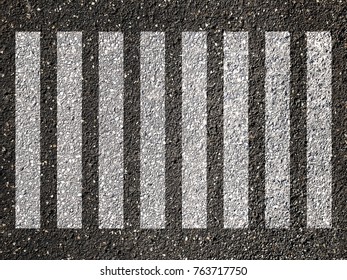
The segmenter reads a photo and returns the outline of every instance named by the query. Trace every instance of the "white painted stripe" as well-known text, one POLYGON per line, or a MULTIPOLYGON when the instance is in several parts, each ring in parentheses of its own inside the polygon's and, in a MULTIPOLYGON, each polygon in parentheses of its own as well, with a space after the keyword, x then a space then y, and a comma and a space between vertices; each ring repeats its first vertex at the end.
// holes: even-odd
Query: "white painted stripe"
POLYGON ((290 224, 290 34, 287 32, 266 32, 266 55, 265 64, 266 68, 265 91, 266 95, 265 122, 265 179, 266 207, 265 214, 266 226, 270 228, 287 228, 290 224))
POLYGON ((245 228, 248 224, 248 149, 248 69, 248 32, 226 32, 224 35, 224 106, 223 112, 224 116, 224 193, 224 228, 245 228))
POLYGON ((123 161, 123 89, 124 85, 123 76, 123 37, 122 33, 116 32, 100 32, 99 35, 99 228, 123 228, 123 176, 124 172, 123 161))
POLYGON ((331 36, 329 32, 308 32, 307 35, 307 226, 311 228, 328 228, 332 226, 331 211, 331 207, 332 176, 331 171, 332 147, 331 124, 332 119, 331 112, 331 81, 332 77, 331 64, 331 36))
POLYGON ((165 228, 165 34, 162 32, 143 32, 141 35, 141 46, 140 50, 141 54, 141 154, 141 228, 165 228))
POLYGON ((18 32, 16 35, 16 47, 15 62, 16 66, 15 87, 15 103, 16 107, 15 114, 16 133, 15 140, 15 161, 16 211, 16 228, 40 228, 40 32, 18 32))
POLYGON ((182 35, 182 224, 183 228, 205 228, 207 223, 207 206, 206 202, 207 196, 207 127, 206 94, 207 82, 207 37, 205 32, 183 32, 182 35))
POLYGON ((59 228, 82 228, 82 119, 82 32, 58 32, 57 35, 57 222, 59 228))

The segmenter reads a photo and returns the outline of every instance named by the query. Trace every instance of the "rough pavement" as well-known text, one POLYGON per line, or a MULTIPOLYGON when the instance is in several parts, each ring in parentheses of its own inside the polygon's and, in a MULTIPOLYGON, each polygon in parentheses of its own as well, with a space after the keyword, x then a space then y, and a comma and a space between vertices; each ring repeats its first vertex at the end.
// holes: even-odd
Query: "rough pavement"
POLYGON ((1 147, 0 206, 0 259, 233 259, 339 259, 347 257, 347 171, 347 102, 347 4, 339 1, 213 1, 119 1, 110 2, 60 1, 3 1, 1 14, 1 95, 0 106, 1 124, 0 143, 1 147), (100 31, 124 31, 124 109, 124 222, 125 228, 121 230, 98 229, 98 97, 98 35, 100 31), (249 149, 249 229, 223 229, 223 144, 223 53, 222 40, 224 31, 249 31, 249 149), (41 31, 41 161, 41 229, 15 229, 15 31, 41 31), (140 229, 140 69, 140 31, 165 32, 166 39, 165 60, 166 67, 165 88, 166 138, 166 205, 165 209, 166 229, 140 229), (305 32, 331 31, 332 42, 332 229, 307 229, 306 202, 307 197, 306 142, 306 95, 307 53, 305 32), (181 53, 182 35, 184 31, 207 31, 207 113, 207 229, 182 229, 182 174, 182 121, 181 116, 182 100, 181 53), (291 70, 290 115, 290 212, 290 229, 269 229, 265 227, 265 55, 265 31, 281 31, 290 33, 291 70), (57 31, 83 31, 82 74, 82 183, 82 229, 57 229, 57 78, 57 31))

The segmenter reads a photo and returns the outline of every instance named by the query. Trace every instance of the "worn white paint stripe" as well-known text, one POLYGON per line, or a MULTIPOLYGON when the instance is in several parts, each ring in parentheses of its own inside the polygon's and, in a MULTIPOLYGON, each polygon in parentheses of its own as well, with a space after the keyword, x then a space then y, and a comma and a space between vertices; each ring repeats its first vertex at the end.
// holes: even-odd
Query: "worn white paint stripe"
POLYGON ((141 58, 141 151, 140 155, 141 159, 141 218, 141 228, 165 228, 165 36, 163 32, 143 32, 141 35, 141 47, 140 45, 141 58))
POLYGON ((58 32, 57 35, 57 222, 59 228, 82 228, 82 122, 82 32, 58 32))
POLYGON ((16 107, 15 114, 16 133, 15 140, 15 175, 16 197, 16 228, 40 228, 40 32, 18 32, 16 35, 16 47, 15 62, 16 66, 15 87, 15 103, 16 107))
POLYGON ((207 133, 206 129, 207 119, 206 102, 207 72, 207 37, 205 32, 183 32, 182 35, 182 224, 183 228, 205 228, 207 223, 207 206, 206 202, 207 196, 207 133))
POLYGON ((223 102, 224 126, 224 191, 224 228, 245 228, 248 224, 248 124, 248 36, 248 32, 226 32, 224 35, 224 98, 223 102))
POLYGON ((331 81, 332 77, 331 62, 331 36, 329 32, 308 32, 307 35, 307 226, 311 228, 328 228, 332 226, 331 210, 332 197, 331 199, 332 185, 331 163, 332 155, 332 147, 331 124, 332 119, 331 108, 331 81))
POLYGON ((99 228, 123 228, 123 176, 124 172, 123 161, 123 89, 124 85, 123 62, 123 34, 119 32, 100 32, 99 35, 99 134, 99 228))
POLYGON ((265 89, 266 98, 265 102, 266 106, 265 111, 265 185, 266 207, 265 214, 266 226, 270 228, 287 228, 290 224, 290 34, 287 32, 266 32, 266 55, 265 64, 266 68, 265 89))

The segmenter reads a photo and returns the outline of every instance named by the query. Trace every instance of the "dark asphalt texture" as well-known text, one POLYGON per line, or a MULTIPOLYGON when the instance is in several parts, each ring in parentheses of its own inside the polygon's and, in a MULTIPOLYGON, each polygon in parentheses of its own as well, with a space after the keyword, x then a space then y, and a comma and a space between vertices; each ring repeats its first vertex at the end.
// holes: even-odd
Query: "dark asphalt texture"
POLYGON ((0 259, 251 259, 347 259, 347 8, 347 2, 343 1, 232 1, 113 1, 99 1, 93 5, 88 1, 63 1, 26 1, 2 0, 1 5, 1 45, 0 154, 0 259), (56 194, 56 108, 56 31, 83 31, 83 121, 83 229, 76 230, 57 229, 56 194), (250 227, 246 230, 223 229, 223 159, 216 156, 223 151, 223 117, 222 40, 223 31, 248 31, 250 40, 249 107, 250 164, 249 213, 250 227), (207 102, 208 110, 208 203, 208 229, 181 229, 181 167, 182 163, 181 138, 181 31, 208 31, 208 74, 207 102), (166 38, 166 222, 166 230, 139 230, 140 175, 139 170, 140 110, 140 87, 139 40, 141 31, 164 31, 166 38), (332 229, 306 229, 306 168, 306 127, 306 42, 305 31, 330 31, 333 39, 332 54, 333 148, 332 229), (124 200, 125 230, 98 230, 98 138, 98 31, 124 31, 125 90, 124 95, 124 156, 125 170, 124 200), (264 132, 265 122, 264 61, 265 31, 289 31, 291 35, 291 164, 291 229, 266 229, 264 214, 265 185, 264 132), (42 161, 41 194, 41 230, 15 229, 15 146, 14 108, 15 92, 15 31, 41 31, 41 157, 42 161))

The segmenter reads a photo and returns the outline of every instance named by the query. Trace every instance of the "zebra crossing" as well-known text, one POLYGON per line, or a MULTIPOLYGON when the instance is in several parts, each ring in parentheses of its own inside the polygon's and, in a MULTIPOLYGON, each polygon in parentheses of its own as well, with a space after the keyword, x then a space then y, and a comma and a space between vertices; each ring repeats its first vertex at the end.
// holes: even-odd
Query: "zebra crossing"
POLYGON ((308 180, 307 184, 308 192, 307 206, 308 216, 308 227, 331 227, 331 162, 330 162, 332 150, 331 125, 331 64, 331 38, 328 32, 315 33, 310 31, 307 35, 308 47, 308 60, 315 62, 308 65, 307 90, 307 139, 308 143, 307 160, 308 180), (323 65, 328 67, 328 69, 322 67, 323 65))
POLYGON ((184 32, 182 36, 182 143, 182 226, 185 228, 206 228, 206 210, 207 188, 207 136, 206 126, 207 122, 206 99, 207 73, 207 38, 205 32, 197 33, 188 33, 184 32))
POLYGON ((276 33, 266 33, 265 43, 267 52, 265 58, 266 71, 265 88, 265 162, 265 188, 267 200, 265 214, 266 223, 268 227, 289 227, 290 223, 290 145, 290 80, 287 78, 290 77, 290 36, 288 32, 280 32, 276 33))
POLYGON ((248 32, 228 33, 224 35, 224 99, 223 101, 224 125, 224 216, 225 226, 232 228, 243 228, 247 227, 248 221, 248 171, 249 157, 248 152, 249 148, 248 137, 248 72, 249 65, 248 60, 248 32))
MULTIPOLYGON (((57 228, 82 228, 82 65, 82 32, 57 32, 57 228)), ((207 32, 182 32, 182 228, 207 228, 207 112, 206 106, 207 78, 207 32)), ((141 120, 140 154, 141 228, 165 228, 165 32, 140 32, 141 120)), ((224 95, 223 102, 224 172, 224 228, 248 228, 248 167, 249 163, 248 130, 248 73, 249 69, 248 32, 224 32, 224 95)), ((266 76, 265 81, 265 165, 266 227, 271 228, 289 228, 290 172, 289 162, 290 120, 289 114, 290 74, 290 32, 266 32, 265 57, 266 76)), ((99 32, 99 228, 123 228, 123 175, 126 171, 123 166, 123 123, 125 117, 123 109, 123 85, 124 81, 123 36, 122 32, 99 32)), ((40 228, 40 32, 16 32, 16 228, 40 228)), ((307 60, 314 63, 307 63, 307 227, 314 228, 331 228, 331 159, 332 155, 331 124, 331 38, 329 32, 307 32, 307 60)))
POLYGON ((16 179, 15 183, 16 187, 16 227, 21 228, 35 228, 39 227, 40 213, 39 209, 40 185, 40 110, 39 106, 40 95, 40 38, 39 33, 16 33, 16 113, 15 117, 16 129, 16 179))
POLYGON ((153 33, 142 33, 140 46, 141 60, 140 64, 141 88, 141 107, 140 150, 141 148, 140 157, 141 166, 140 171, 141 175, 140 179, 141 183, 141 206, 142 212, 140 224, 142 228, 165 228, 165 133, 165 35, 162 31, 153 33))
POLYGON ((57 205, 58 227, 63 228, 78 228, 82 226, 80 217, 82 213, 81 203, 82 201, 82 186, 81 182, 82 172, 82 75, 82 32, 71 33, 58 33, 57 36, 57 199, 59 202, 57 205))
POLYGON ((123 227, 123 209, 122 205, 123 197, 123 175, 124 171, 123 162, 123 135, 122 131, 123 123, 123 86, 123 35, 120 33, 112 33, 104 32, 100 33, 99 56, 99 94, 100 98, 99 115, 99 207, 100 227, 105 228, 119 228, 123 227))

